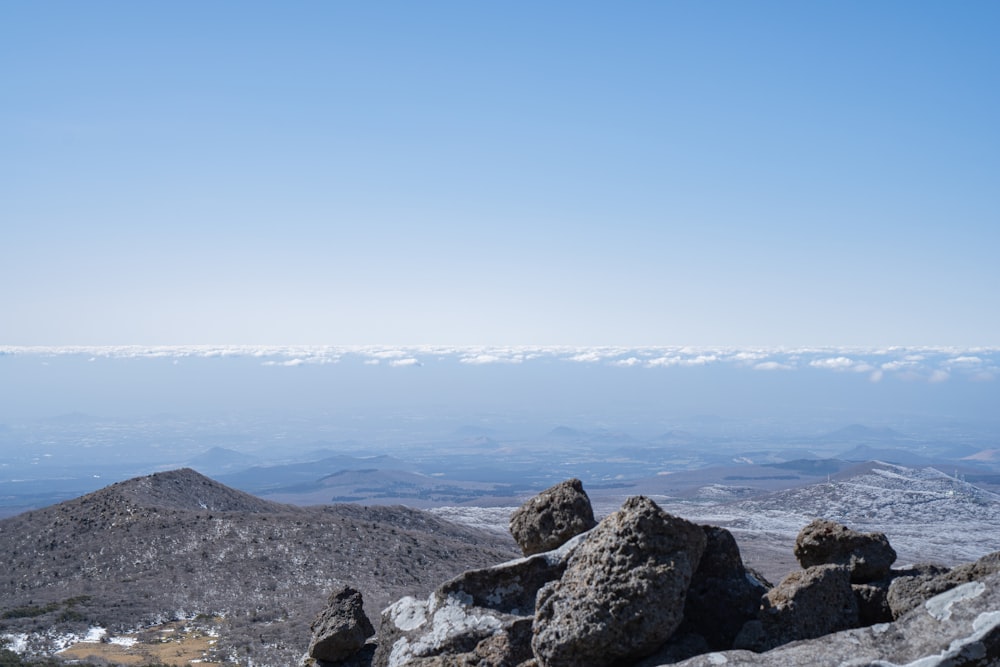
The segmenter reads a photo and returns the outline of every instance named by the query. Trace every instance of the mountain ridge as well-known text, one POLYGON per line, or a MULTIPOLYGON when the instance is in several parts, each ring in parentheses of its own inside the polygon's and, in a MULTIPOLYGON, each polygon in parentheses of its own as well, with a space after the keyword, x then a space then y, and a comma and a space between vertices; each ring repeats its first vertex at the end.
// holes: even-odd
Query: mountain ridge
POLYGON ((318 507, 296 507, 263 500, 221 484, 187 468, 122 481, 76 499, 0 520, 0 607, 0 633, 85 631, 91 624, 119 631, 199 614, 224 616, 218 651, 226 656, 249 655, 268 664, 292 664, 301 656, 309 637, 308 626, 322 605, 322 593, 348 583, 364 589, 371 614, 402 595, 425 595, 440 579, 518 555, 510 537, 452 524, 425 512, 398 506, 333 505, 318 507))

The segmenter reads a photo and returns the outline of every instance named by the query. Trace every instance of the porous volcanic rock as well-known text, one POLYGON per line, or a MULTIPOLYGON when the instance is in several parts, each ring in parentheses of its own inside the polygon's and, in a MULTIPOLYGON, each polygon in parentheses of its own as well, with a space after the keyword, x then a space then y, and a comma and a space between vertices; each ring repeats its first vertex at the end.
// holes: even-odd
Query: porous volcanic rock
POLYGON ((747 622, 734 643, 736 647, 758 651, 767 650, 796 640, 816 638, 830 633, 856 627, 859 622, 858 605, 847 568, 837 565, 820 565, 791 573, 763 597, 758 621, 747 622))
POLYGON ((762 596, 767 593, 769 587, 745 570, 739 549, 731 533, 723 527, 702 526, 707 539, 705 550, 691 583, 684 608, 685 625, 705 638, 710 646, 717 649, 730 647, 744 624, 757 616, 762 596))
MULTIPOLYGON (((907 579, 922 578, 918 581, 925 581, 938 575, 948 573, 949 569, 941 566, 926 564, 922 564, 903 569, 893 569, 886 578, 876 581, 863 584, 852 584, 859 607, 859 625, 863 627, 892 621, 900 614, 894 615, 889 600, 889 591, 893 582, 901 578, 907 579)), ((934 594, 926 591, 922 594, 918 594, 919 601, 923 601, 934 594)), ((903 596, 909 595, 909 589, 904 586, 897 592, 903 596)), ((920 603, 908 603, 907 610, 920 603)), ((935 592, 942 592, 943 588, 935 592)))
POLYGON ((980 581, 967 582, 928 600, 893 623, 839 632, 808 641, 797 642, 758 654, 743 650, 709 653, 676 663, 672 667, 812 667, 870 667, 898 665, 918 665, 922 667, 994 667, 1000 664, 1000 574, 993 574, 980 581))
POLYGON ((536 495, 512 513, 509 525, 510 532, 526 556, 549 551, 557 548, 573 537, 593 528, 596 524, 591 503, 579 479, 573 478, 560 483, 536 495))
POLYGON ((886 579, 864 584, 851 584, 854 592, 858 607, 858 626, 865 627, 878 623, 891 622, 893 618, 888 602, 887 597, 891 579, 886 579))
POLYGON ((913 576, 895 578, 889 588, 887 599, 894 618, 898 618, 907 612, 923 603, 929 598, 962 584, 982 579, 991 574, 1000 572, 1000 551, 986 555, 972 563, 960 565, 950 570, 943 571, 935 566, 922 566, 923 571, 913 576))
POLYGON ((746 570, 735 540, 729 531, 720 527, 705 525, 706 547, 687 593, 682 624, 670 639, 652 655, 640 661, 633 667, 645 667, 674 662, 706 652, 731 649, 735 638, 746 623, 757 618, 761 598, 771 585, 746 570))
POLYGON ((621 659, 636 659, 652 653, 670 637, 681 623, 687 591, 706 545, 705 532, 697 525, 666 513, 650 499, 637 495, 626 500, 621 509, 605 518, 597 527, 585 535, 583 541, 573 552, 561 579, 545 585, 537 596, 532 648, 540 667, 565 667, 610 665, 621 659))
POLYGON ((345 587, 331 594, 327 606, 317 617, 311 627, 313 635, 308 651, 309 656, 322 662, 333 663, 343 660, 357 653, 365 644, 367 638, 375 634, 374 628, 363 610, 363 598, 360 592, 350 587, 345 587))
POLYGON ((849 569, 851 582, 858 584, 876 581, 888 576, 891 566, 896 561, 896 553, 883 533, 862 533, 835 522, 822 519, 816 519, 802 529, 796 539, 794 554, 803 568, 826 564, 841 565, 849 569))

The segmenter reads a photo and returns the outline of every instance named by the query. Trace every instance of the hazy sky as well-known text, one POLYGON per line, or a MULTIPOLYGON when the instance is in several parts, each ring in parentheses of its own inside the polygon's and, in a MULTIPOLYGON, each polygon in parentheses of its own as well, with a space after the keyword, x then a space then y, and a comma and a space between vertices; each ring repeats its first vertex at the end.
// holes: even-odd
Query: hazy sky
POLYGON ((693 345, 1000 345, 1000 3, 994 2, 306 2, 63 2, 6 0, 0 11, 0 345, 207 343, 693 345))

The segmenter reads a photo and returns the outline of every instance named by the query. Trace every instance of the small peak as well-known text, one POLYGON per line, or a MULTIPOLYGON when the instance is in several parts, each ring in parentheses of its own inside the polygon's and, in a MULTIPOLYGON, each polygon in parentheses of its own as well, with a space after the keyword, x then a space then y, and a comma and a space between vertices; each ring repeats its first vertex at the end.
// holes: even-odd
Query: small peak
POLYGON ((118 495, 134 506, 157 509, 198 511, 202 510, 256 512, 273 512, 283 507, 224 485, 190 468, 182 468, 157 473, 124 481, 97 492, 118 495))

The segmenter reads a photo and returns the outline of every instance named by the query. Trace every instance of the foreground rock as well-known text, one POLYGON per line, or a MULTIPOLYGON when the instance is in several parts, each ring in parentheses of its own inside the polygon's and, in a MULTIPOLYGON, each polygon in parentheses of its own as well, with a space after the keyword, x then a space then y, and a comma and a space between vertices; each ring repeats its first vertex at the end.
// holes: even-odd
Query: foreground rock
POLYGON ((910 665, 922 667, 992 667, 1000 664, 1000 574, 994 574, 981 581, 965 583, 928 600, 892 624, 880 624, 868 628, 848 630, 805 642, 798 642, 759 654, 746 651, 733 651, 710 653, 676 663, 676 667, 716 667, 721 664, 730 667, 889 667, 893 665, 910 665))
POLYGON ((363 610, 362 593, 352 588, 346 587, 331 594, 327 606, 312 624, 313 637, 308 650, 308 655, 322 664, 339 662, 355 655, 364 647, 367 638, 375 634, 374 628, 363 610))
POLYGON ((706 547, 689 589, 684 608, 685 627, 705 638, 708 645, 714 649, 729 648, 745 623, 756 617, 762 596, 767 593, 770 586, 745 570, 736 541, 728 530, 713 526, 701 526, 706 536, 706 547))
POLYGON ((887 600, 894 618, 898 618, 912 609, 916 608, 930 598, 962 584, 983 579, 992 574, 1000 572, 1000 552, 994 552, 972 563, 965 564, 943 572, 934 566, 923 566, 922 571, 913 576, 895 578, 888 590, 887 600))
POLYGON ((771 586, 745 568, 736 542, 731 533, 722 527, 702 526, 706 539, 706 547, 689 587, 684 606, 684 620, 672 637, 654 654, 636 665, 642 667, 678 661, 705 652, 730 649, 737 635, 747 622, 757 619, 761 598, 771 586))
POLYGON ((849 572, 845 567, 836 565, 820 565, 790 574, 763 597, 758 621, 746 625, 737 639, 736 646, 756 651, 766 650, 797 640, 810 639, 857 626, 859 621, 858 604, 850 582, 849 572))
MULTIPOLYGON (((311 656, 318 667, 636 667, 732 665, 875 667, 1000 667, 1000 552, 951 570, 927 565, 892 571, 895 554, 883 534, 862 534, 830 521, 813 521, 800 533, 795 554, 806 567, 772 587, 744 567, 734 536, 724 528, 696 525, 666 513, 649 498, 632 497, 598 525, 553 549, 487 568, 468 571, 440 586, 427 599, 403 598, 384 610, 376 644, 367 641, 359 593, 350 589, 339 592, 316 624, 311 656)), ((577 520, 553 518, 560 507, 579 519, 567 497, 586 498, 577 480, 569 480, 522 507, 512 525, 533 536, 522 546, 527 552, 577 520)))
POLYGON ((635 659, 652 653, 671 636, 681 623, 687 591, 706 545, 705 533, 699 526, 666 513, 647 497, 628 498, 620 510, 604 519, 572 553, 562 578, 544 586, 538 594, 531 647, 541 667, 565 667, 610 665, 621 659, 635 659))
POLYGON ((573 537, 591 529, 596 525, 591 503, 579 479, 574 478, 560 483, 542 492, 528 501, 513 513, 510 520, 509 530, 524 554, 528 556, 556 549, 573 537))
POLYGON ((794 554, 803 568, 829 564, 845 566, 849 570, 851 582, 858 584, 873 582, 887 577, 897 556, 883 533, 861 533, 835 522, 821 519, 816 519, 801 530, 796 540, 794 554))
POLYGON ((425 600, 405 597, 387 608, 383 613, 373 665, 379 667, 418 665, 422 667, 472 665, 479 667, 511 667, 532 658, 530 643, 536 595, 544 585, 559 578, 566 569, 569 556, 585 537, 580 536, 556 550, 482 569, 469 571, 443 584, 425 600))

